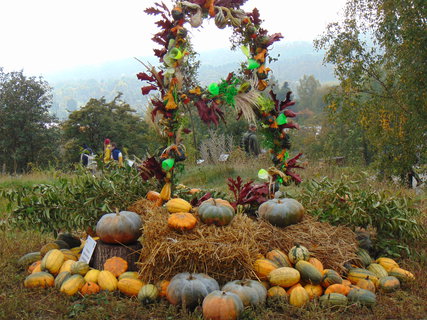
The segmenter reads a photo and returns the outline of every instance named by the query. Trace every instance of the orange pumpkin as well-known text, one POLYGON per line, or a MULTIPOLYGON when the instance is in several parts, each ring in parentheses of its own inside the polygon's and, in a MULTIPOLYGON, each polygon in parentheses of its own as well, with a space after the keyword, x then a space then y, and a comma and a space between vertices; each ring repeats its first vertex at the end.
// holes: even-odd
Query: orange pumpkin
POLYGON ((169 216, 168 221, 168 226, 173 229, 178 230, 190 230, 194 228, 197 222, 197 219, 190 213, 186 213, 182 212, 180 213, 174 213, 169 216))
POLYGON ((369 277, 368 275, 366 279, 362 279, 357 282, 357 286, 362 289, 368 290, 374 293, 375 293, 376 288, 374 283, 369 279, 369 277))
POLYGON ((254 270, 260 280, 267 280, 270 273, 272 271, 278 268, 278 265, 273 262, 273 261, 266 259, 257 259, 254 264, 254 270))
POLYGON ((160 298, 161 297, 166 297, 167 286, 168 287, 170 283, 170 281, 166 280, 162 280, 158 282, 157 281, 156 285, 158 289, 160 298))
POLYGON ((298 287, 302 287, 303 286, 299 283, 296 283, 287 290, 287 294, 290 295, 294 289, 298 287))
POLYGON ((110 271, 115 277, 118 277, 128 269, 128 262, 122 258, 120 257, 113 257, 108 259, 107 259, 104 264, 104 270, 110 271))
POLYGON ((154 205, 159 207, 160 206, 162 205, 163 201, 161 197, 160 198, 160 193, 159 193, 155 191, 149 191, 146 196, 146 198, 152 202, 153 202, 154 205))
POLYGON ((33 273, 34 269, 39 266, 41 272, 41 268, 40 263, 41 265, 41 260, 39 260, 31 264, 28 268, 28 272, 29 274, 33 273))
POLYGON ((307 292, 311 300, 319 297, 323 294, 323 289, 321 285, 318 285, 308 284, 304 286, 304 288, 307 292))
POLYGON ((96 294, 100 292, 100 288, 99 285, 93 282, 86 282, 80 290, 81 294, 85 296, 85 295, 96 294))

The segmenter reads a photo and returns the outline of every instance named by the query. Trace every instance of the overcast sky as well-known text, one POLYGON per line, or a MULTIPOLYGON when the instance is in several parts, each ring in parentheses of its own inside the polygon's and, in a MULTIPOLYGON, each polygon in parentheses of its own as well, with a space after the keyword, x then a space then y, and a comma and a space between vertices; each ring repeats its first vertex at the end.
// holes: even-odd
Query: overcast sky
MULTIPOLYGON (((23 70, 28 75, 42 75, 82 65, 97 64, 117 59, 148 56, 152 54, 153 42, 149 39, 156 32, 155 17, 146 15, 143 10, 153 4, 156 0, 75 0, 71 1, 57 0, 0 0, 0 67, 4 67, 6 71, 23 70)), ((271 33, 281 32, 284 37, 282 43, 294 41, 311 41, 322 33, 327 23, 338 20, 339 14, 344 6, 346 0, 292 0, 249 0, 242 9, 250 12, 255 6, 259 9, 261 16, 265 21, 263 25, 271 33)), ((216 48, 230 47, 228 39, 231 30, 220 30, 215 27, 213 21, 205 21, 202 27, 192 31, 192 38, 196 51, 200 52, 216 48)), ((165 0, 166 5, 171 0, 165 0)))

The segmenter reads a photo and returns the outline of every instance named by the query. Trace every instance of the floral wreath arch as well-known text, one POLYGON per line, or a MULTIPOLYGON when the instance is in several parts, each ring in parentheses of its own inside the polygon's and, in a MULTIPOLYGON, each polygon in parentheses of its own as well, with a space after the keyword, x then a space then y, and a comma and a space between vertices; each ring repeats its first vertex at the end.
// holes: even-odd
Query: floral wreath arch
POLYGON ((291 92, 288 93, 285 101, 278 101, 274 92, 270 90, 269 97, 261 93, 268 87, 268 74, 271 70, 266 65, 269 55, 268 50, 271 45, 283 37, 279 32, 271 35, 261 27, 262 20, 256 7, 252 12, 247 13, 239 8, 248 0, 190 0, 186 1, 178 1, 171 11, 164 3, 158 3, 144 11, 148 14, 162 17, 155 23, 161 30, 151 39, 162 47, 153 50, 162 64, 158 71, 155 67, 144 65, 148 71, 137 74, 138 79, 145 83, 141 90, 144 96, 156 90, 157 95, 150 98, 152 107, 151 112, 152 119, 168 142, 168 147, 156 157, 149 158, 140 166, 142 178, 146 180, 155 177, 164 184, 161 194, 164 199, 170 198, 172 177, 176 162, 185 160, 185 149, 180 143, 180 132, 189 133, 190 129, 182 128, 182 106, 196 108, 201 119, 205 123, 218 125, 219 121, 224 121, 225 108, 232 108, 239 117, 244 116, 248 121, 260 124, 268 142, 269 151, 274 165, 268 170, 269 180, 285 184, 292 180, 297 183, 301 182, 301 178, 291 170, 295 168, 302 168, 296 163, 301 154, 289 160, 288 150, 290 145, 287 129, 298 129, 298 125, 287 119, 297 116, 294 112, 286 108, 295 104, 290 98, 291 92), (189 33, 185 26, 187 22, 192 28, 199 28, 205 19, 214 19, 215 25, 219 28, 231 27, 239 45, 247 58, 247 65, 241 77, 237 76, 232 72, 218 83, 211 83, 207 88, 195 87, 185 91, 183 87, 184 76, 182 68, 189 54, 189 33))

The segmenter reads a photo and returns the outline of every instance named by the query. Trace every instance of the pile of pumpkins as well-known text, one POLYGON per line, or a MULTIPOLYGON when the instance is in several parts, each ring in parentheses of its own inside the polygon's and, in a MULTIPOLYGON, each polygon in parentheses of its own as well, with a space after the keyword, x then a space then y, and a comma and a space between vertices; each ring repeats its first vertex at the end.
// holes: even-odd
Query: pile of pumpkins
MULTIPOLYGON (((19 259, 18 262, 21 266, 26 268, 29 274, 24 281, 24 287, 29 288, 43 288, 54 287, 64 294, 71 296, 79 293, 83 295, 94 294, 98 293, 102 290, 111 291, 119 291, 125 295, 138 297, 141 302, 146 303, 154 301, 160 296, 165 295, 165 286, 168 282, 160 282, 156 285, 150 284, 146 284, 140 279, 137 272, 127 271, 128 267, 128 262, 120 257, 113 257, 106 260, 102 270, 93 269, 86 262, 78 261, 85 243, 77 239, 80 245, 68 249, 59 247, 58 243, 63 245, 62 240, 56 240, 43 246, 39 252, 28 253, 19 259)), ((70 237, 71 241, 75 241, 71 245, 76 245, 76 238, 70 237)))
POLYGON ((366 250, 361 249, 357 252, 358 258, 365 268, 361 268, 353 265, 349 266, 346 279, 342 278, 339 273, 331 269, 324 269, 322 263, 318 259, 311 257, 309 251, 303 246, 297 244, 286 254, 279 250, 273 250, 267 253, 265 257, 256 260, 254 264, 254 270, 259 278, 269 287, 267 294, 270 297, 289 297, 289 303, 294 306, 300 307, 306 304, 311 300, 318 299, 321 305, 330 306, 342 306, 350 302, 372 307, 376 302, 375 291, 392 292, 400 288, 401 283, 415 280, 414 274, 401 268, 392 258, 381 257, 374 261, 366 250))

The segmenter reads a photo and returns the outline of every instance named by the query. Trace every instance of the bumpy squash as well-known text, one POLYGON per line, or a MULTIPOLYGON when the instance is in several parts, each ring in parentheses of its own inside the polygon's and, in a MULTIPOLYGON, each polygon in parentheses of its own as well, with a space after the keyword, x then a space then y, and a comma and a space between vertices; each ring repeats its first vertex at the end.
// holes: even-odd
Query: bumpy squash
POLYGON ((54 277, 50 274, 46 272, 38 272, 30 275, 25 278, 24 283, 24 287, 29 288, 43 288, 52 287, 54 284, 54 277))
POLYGON ((272 261, 268 259, 257 259, 254 264, 254 270, 260 280, 264 280, 268 279, 268 274, 269 276, 270 272, 278 268, 279 266, 275 263, 272 261))
POLYGON ((191 204, 185 200, 180 198, 175 198, 170 200, 165 204, 165 206, 169 213, 187 212, 191 212, 190 211, 192 208, 191 204))
POLYGON ((259 282, 254 280, 236 280, 227 283, 223 286, 222 291, 228 292, 232 292, 238 295, 242 302, 244 306, 252 305, 252 306, 264 304, 266 300, 267 295, 267 291, 265 287, 259 282))
POLYGON ((400 288, 400 282, 396 277, 392 276, 387 276, 379 279, 379 288, 381 291, 388 292, 386 293, 392 292, 400 288))
POLYGON ((120 257, 111 257, 105 261, 104 266, 103 264, 104 269, 109 271, 116 277, 120 276, 123 273, 127 271, 128 267, 128 262, 122 258, 120 257))
POLYGON ((287 255, 283 252, 277 249, 269 251, 266 255, 266 258, 272 261, 280 267, 292 267, 292 264, 289 259, 287 255))
POLYGON ((196 226, 197 220, 191 213, 187 213, 181 212, 179 213, 175 213, 171 214, 168 218, 168 226, 173 229, 178 230, 190 230, 194 228, 196 226))
POLYGON ((321 283, 322 281, 323 275, 310 263, 306 261, 302 260, 301 260, 296 263, 295 268, 296 269, 300 272, 301 278, 305 283, 315 284, 316 285, 321 283))
POLYGON ((59 271, 63 263, 64 259, 64 255, 60 250, 56 249, 51 249, 53 250, 48 251, 44 257, 43 258, 41 264, 41 270, 43 271, 47 271, 52 274, 54 275, 58 274, 59 271))
POLYGON ((151 284, 147 284, 142 286, 137 295, 139 301, 143 304, 148 304, 154 302, 158 299, 159 295, 159 291, 157 287, 155 285, 151 284))
POLYGON ((296 264, 299 260, 303 260, 308 261, 310 257, 310 254, 307 248, 299 244, 296 244, 295 246, 291 248, 288 254, 289 260, 292 262, 290 263, 296 264))
POLYGON ((288 198, 281 199, 275 199, 269 200, 265 202, 259 207, 258 212, 259 216, 263 219, 268 221, 273 225, 279 227, 284 227, 300 222, 304 216, 305 210, 303 206, 297 200, 288 198))
POLYGON ((194 307, 201 303, 206 295, 215 290, 219 290, 219 286, 216 280, 205 274, 199 273, 195 273, 191 274, 186 272, 184 273, 179 273, 172 278, 166 292, 166 297, 171 304, 176 305, 182 305, 189 308, 194 307))
POLYGON ((60 292, 64 293, 67 295, 71 296, 75 294, 84 286, 85 282, 84 278, 79 274, 74 274, 63 282, 60 289, 60 292))
POLYGON ((98 276, 98 284, 101 288, 103 290, 113 291, 117 290, 118 282, 118 281, 114 275, 109 271, 103 270, 102 272, 101 270, 98 276))
POLYGON ((306 290, 302 287, 297 287, 290 293, 289 302, 290 304, 297 307, 301 307, 308 303, 310 299, 309 295, 306 290))
POLYGON ((162 297, 166 297, 167 287, 169 286, 170 282, 171 281, 166 280, 162 280, 156 283, 156 287, 158 288, 159 292, 159 296, 162 297))
POLYGON ((99 285, 93 282, 86 282, 80 290, 80 291, 83 296, 88 295, 95 294, 99 293, 101 289, 100 289, 99 285))
POLYGON ((271 271, 268 277, 269 280, 272 285, 277 285, 286 288, 290 287, 296 284, 300 281, 300 274, 298 270, 292 268, 286 267, 282 267, 271 271))
POLYGON ((240 314, 244 311, 244 307, 239 297, 235 294, 231 292, 227 292, 216 290, 207 295, 204 299, 202 304, 203 318, 209 320, 209 319, 222 320, 236 320, 240 318, 240 314))
POLYGON ((126 295, 131 297, 134 296, 136 297, 141 289, 144 285, 144 284, 141 280, 137 279, 129 278, 124 278, 117 282, 117 287, 120 292, 126 295))

